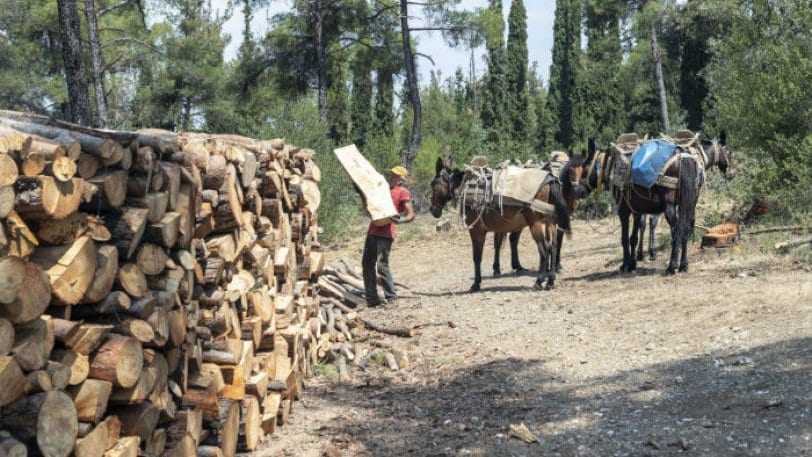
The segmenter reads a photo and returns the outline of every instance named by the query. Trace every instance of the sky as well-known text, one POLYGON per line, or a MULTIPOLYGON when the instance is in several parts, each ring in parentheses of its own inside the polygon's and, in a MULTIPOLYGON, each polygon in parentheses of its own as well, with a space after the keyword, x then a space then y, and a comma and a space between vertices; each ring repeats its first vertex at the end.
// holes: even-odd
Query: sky
MULTIPOLYGON (((530 63, 538 62, 540 74, 546 85, 551 59, 551 53, 553 42, 553 25, 555 4, 555 0, 525 0, 528 17, 528 46, 530 63)), ((430 70, 440 71, 445 77, 453 75, 457 68, 461 66, 468 75, 470 50, 463 48, 449 48, 439 33, 416 32, 412 35, 417 39, 418 52, 432 56, 436 66, 426 59, 418 58, 418 64, 422 82, 428 81, 430 70)), ((255 34, 260 35, 268 31, 270 17, 291 7, 291 0, 271 0, 271 5, 263 10, 256 12, 252 26, 255 34)), ((243 19, 240 11, 236 11, 224 26, 224 32, 231 36, 231 40, 226 50, 226 59, 233 59, 236 55, 242 40, 243 19)), ((488 0, 461 0, 460 9, 472 9, 486 6, 488 0)), ((485 68, 483 57, 484 49, 477 49, 476 54, 476 71, 480 76, 485 68)), ((228 0, 212 0, 212 7, 224 10, 228 0)), ((511 0, 503 0, 503 7, 506 17, 509 11, 511 0)), ((412 22, 412 26, 421 26, 421 20, 416 16, 412 22)))

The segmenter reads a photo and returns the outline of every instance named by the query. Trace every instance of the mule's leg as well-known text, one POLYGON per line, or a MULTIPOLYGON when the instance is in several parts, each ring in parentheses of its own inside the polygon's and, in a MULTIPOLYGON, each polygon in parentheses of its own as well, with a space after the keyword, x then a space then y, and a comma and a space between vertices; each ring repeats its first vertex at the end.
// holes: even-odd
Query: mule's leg
POLYGON ((629 245, 629 222, 630 212, 623 203, 618 207, 618 215, 621 225, 621 242, 623 253, 623 263, 621 267, 621 272, 630 272, 630 258, 632 254, 629 245))
POLYGON ((679 272, 688 272, 688 244, 690 236, 689 230, 686 230, 685 227, 693 227, 696 221, 692 219, 687 222, 683 227, 683 233, 681 233, 681 258, 679 268, 679 272))
POLYGON ((475 277, 474 282, 469 291, 472 292, 478 292, 481 288, 481 282, 482 278, 481 273, 481 264, 484 245, 486 236, 486 232, 475 228, 469 231, 470 236, 472 241, 473 257, 475 272, 475 277))
POLYGON ((535 285, 535 288, 539 290, 549 290, 549 277, 551 268, 550 259, 550 255, 547 244, 545 243, 546 225, 539 221, 530 222, 530 231, 533 238, 536 243, 539 256, 539 268, 535 285))
POLYGON ((666 220, 669 223, 671 235, 671 252, 668 266, 666 270, 666 274, 672 275, 676 272, 680 249, 681 241, 681 235, 680 231, 676 205, 667 203, 665 211, 666 220))
POLYGON ((560 273, 562 269, 561 260, 561 251, 564 239, 564 232, 560 230, 555 230, 557 231, 553 235, 555 239, 555 252, 554 273, 560 273))
POLYGON ((522 230, 510 233, 509 238, 510 247, 511 255, 511 265, 515 273, 518 274, 528 271, 521 265, 519 258, 518 247, 522 230))
POLYGON ((494 233, 494 251, 493 274, 495 278, 501 275, 501 266, 500 257, 502 245, 506 234, 500 233, 494 233))
POLYGON ((547 249, 549 260, 549 273, 548 277, 547 290, 554 289, 557 273, 560 269, 560 262, 559 257, 561 248, 559 242, 563 240, 563 232, 558 230, 556 225, 547 225, 545 240, 549 249, 547 249))
POLYGON ((637 264, 637 258, 633 252, 639 247, 642 247, 643 242, 640 238, 643 232, 640 227, 641 223, 643 223, 645 216, 641 214, 633 214, 632 219, 633 225, 631 230, 629 244, 630 244, 629 271, 635 271, 637 264))
POLYGON ((637 255, 636 257, 638 261, 644 260, 644 248, 643 248, 645 237, 646 221, 647 217, 641 217, 639 223, 639 242, 636 246, 637 255))
POLYGON ((660 215, 655 215, 650 218, 649 223, 649 259, 652 261, 656 260, 656 230, 658 223, 660 219, 660 215))

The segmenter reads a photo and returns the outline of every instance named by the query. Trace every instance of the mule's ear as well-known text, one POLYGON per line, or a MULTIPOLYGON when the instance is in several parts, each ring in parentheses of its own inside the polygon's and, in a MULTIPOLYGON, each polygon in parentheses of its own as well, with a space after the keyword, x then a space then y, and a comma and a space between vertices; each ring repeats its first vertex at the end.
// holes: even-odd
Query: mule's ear
POLYGON ((444 162, 442 158, 438 158, 436 164, 436 175, 440 175, 444 167, 444 162))
POLYGON ((588 144, 587 159, 588 162, 591 162, 595 155, 597 151, 597 147, 595 139, 591 136, 588 140, 588 144))
POLYGON ((723 130, 720 132, 719 141, 722 146, 726 146, 727 144, 727 134, 725 130, 723 130))

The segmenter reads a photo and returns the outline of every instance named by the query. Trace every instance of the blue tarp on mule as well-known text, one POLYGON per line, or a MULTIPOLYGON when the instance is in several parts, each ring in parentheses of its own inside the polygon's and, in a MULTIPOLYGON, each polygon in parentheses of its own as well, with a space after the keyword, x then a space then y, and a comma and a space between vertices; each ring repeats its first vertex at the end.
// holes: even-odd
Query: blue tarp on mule
POLYGON ((634 152, 631 162, 631 177, 632 183, 646 188, 650 188, 655 185, 660 174, 664 171, 663 169, 666 163, 674 154, 678 146, 666 140, 659 139, 648 141, 644 143, 634 152))

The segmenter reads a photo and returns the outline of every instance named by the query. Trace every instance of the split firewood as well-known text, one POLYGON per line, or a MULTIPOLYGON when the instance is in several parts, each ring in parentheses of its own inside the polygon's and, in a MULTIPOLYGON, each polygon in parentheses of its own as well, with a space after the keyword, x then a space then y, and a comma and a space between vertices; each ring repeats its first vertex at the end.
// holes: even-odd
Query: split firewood
POLYGON ((78 431, 77 413, 72 400, 65 393, 57 391, 51 391, 27 396, 9 405, 4 409, 4 413, 0 418, 0 424, 20 439, 37 446, 38 450, 46 457, 66 457, 73 451, 78 431))
POLYGON ((2 257, 0 261, 0 316, 16 324, 35 320, 46 310, 51 299, 51 288, 48 276, 39 265, 24 260, 18 257, 2 257))

